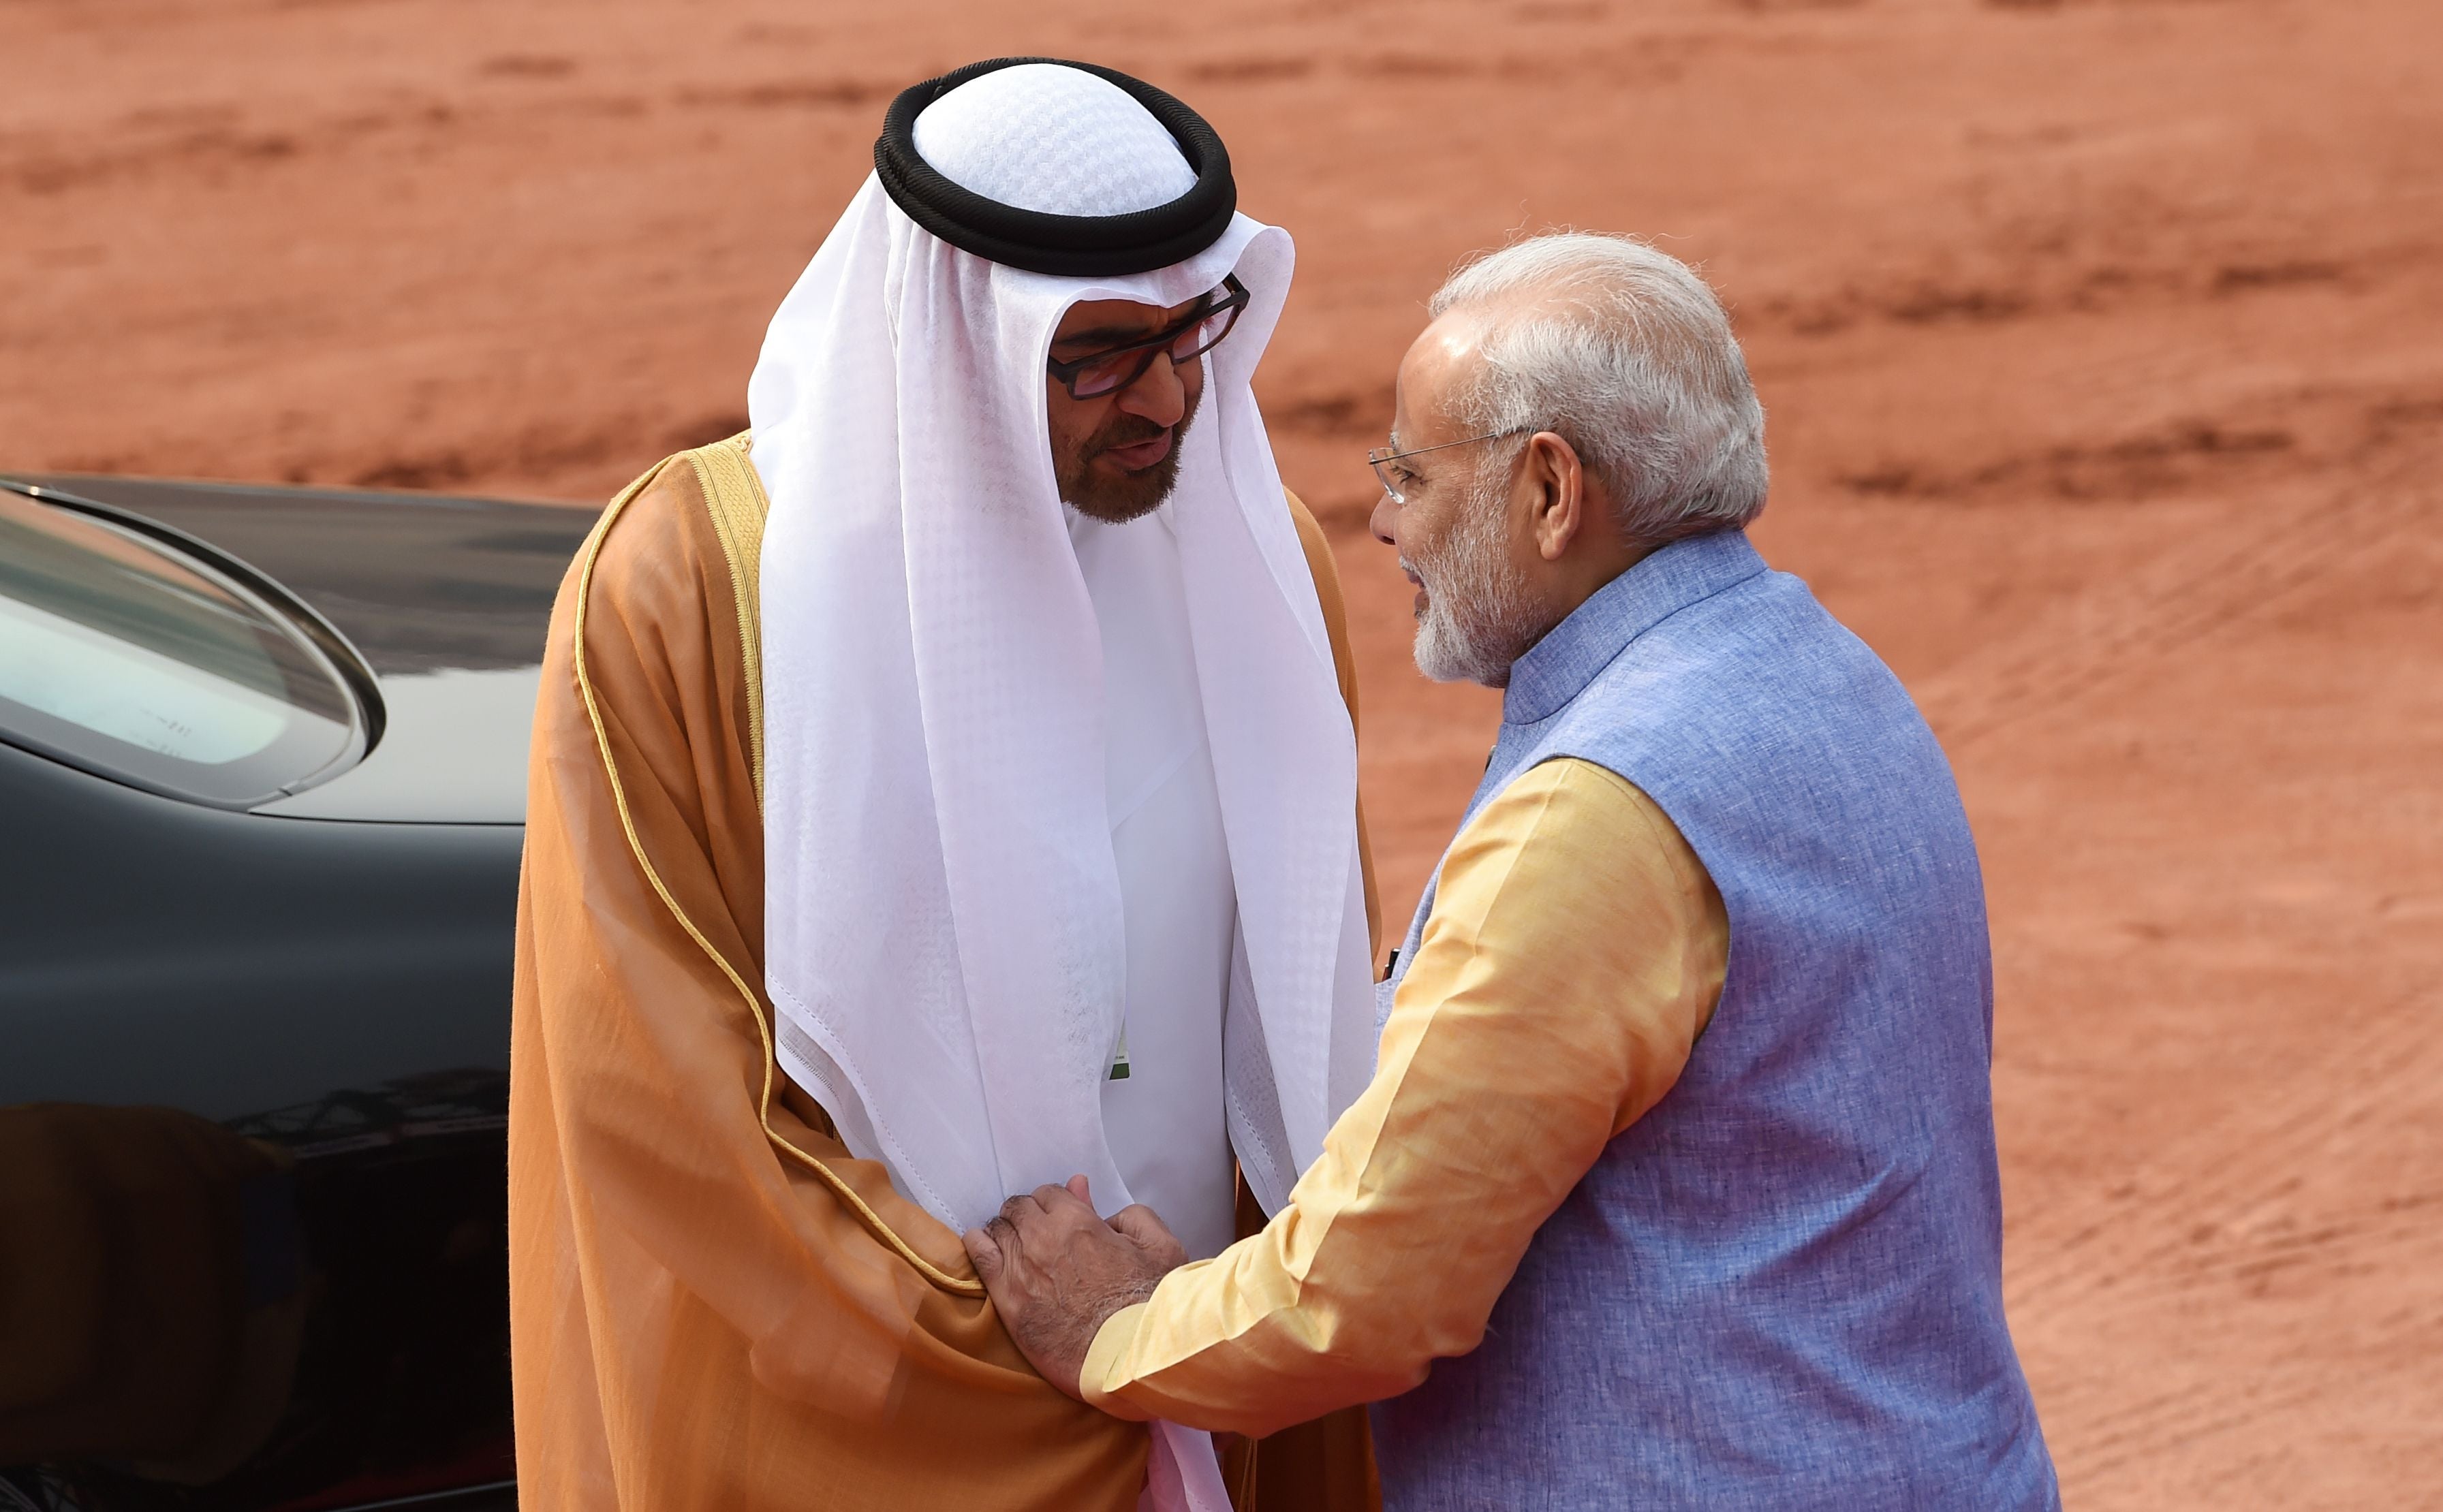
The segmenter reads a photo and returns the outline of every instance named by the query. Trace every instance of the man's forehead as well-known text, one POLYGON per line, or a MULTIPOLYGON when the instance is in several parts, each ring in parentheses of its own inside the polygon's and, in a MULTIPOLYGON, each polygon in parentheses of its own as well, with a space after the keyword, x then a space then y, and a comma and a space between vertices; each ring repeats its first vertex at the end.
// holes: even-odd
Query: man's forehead
POLYGON ((1055 338, 1062 340, 1130 336, 1154 331, 1189 314, 1203 297, 1200 297, 1168 307, 1124 300, 1083 301, 1069 307, 1056 329, 1055 338))
POLYGON ((1481 312, 1456 309, 1434 319, 1412 344, 1402 364, 1402 374, 1424 381, 1439 381, 1472 365, 1477 359, 1485 333, 1485 320, 1481 312))
POLYGON ((1479 322, 1454 312, 1436 319, 1417 337, 1402 360, 1395 382, 1395 418, 1392 441, 1395 447, 1422 444, 1418 438, 1436 432, 1445 421, 1443 398, 1453 379, 1469 371, 1477 359, 1481 332, 1479 322))

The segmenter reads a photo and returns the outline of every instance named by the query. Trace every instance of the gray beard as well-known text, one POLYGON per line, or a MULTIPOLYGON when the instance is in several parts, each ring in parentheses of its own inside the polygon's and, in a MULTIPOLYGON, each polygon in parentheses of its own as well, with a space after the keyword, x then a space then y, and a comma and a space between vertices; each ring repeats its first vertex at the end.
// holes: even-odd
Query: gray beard
POLYGON ((1423 675, 1439 682, 1472 682, 1497 688, 1507 686, 1513 663, 1540 637, 1544 628, 1522 575, 1508 556, 1501 505, 1506 474, 1471 487, 1460 519, 1439 550, 1411 556, 1405 563, 1425 585, 1428 602, 1415 636, 1414 659, 1423 675))

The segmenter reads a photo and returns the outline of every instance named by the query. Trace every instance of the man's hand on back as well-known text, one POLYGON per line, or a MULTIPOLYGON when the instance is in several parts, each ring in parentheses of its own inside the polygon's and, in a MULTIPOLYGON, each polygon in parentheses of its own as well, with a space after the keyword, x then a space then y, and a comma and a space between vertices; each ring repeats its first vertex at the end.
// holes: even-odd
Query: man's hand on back
POLYGON ((1094 1337, 1109 1317, 1149 1297, 1164 1275, 1188 1259, 1185 1248, 1152 1210, 1137 1204, 1104 1221, 1091 1204, 1087 1179, 1081 1175, 1063 1186, 1047 1186, 1006 1202, 1000 1216, 964 1235, 965 1247, 1007 1330, 1028 1360, 1060 1391, 1082 1399, 1079 1380, 1094 1337))

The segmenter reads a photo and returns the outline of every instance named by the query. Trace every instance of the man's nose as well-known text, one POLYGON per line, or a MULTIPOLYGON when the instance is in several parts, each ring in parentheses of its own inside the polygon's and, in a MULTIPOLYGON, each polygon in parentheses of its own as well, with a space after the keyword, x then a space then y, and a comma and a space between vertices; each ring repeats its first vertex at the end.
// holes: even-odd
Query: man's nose
POLYGON ((1377 540, 1386 545, 1396 547, 1398 543, 1392 531, 1392 524, 1397 506, 1387 489, 1378 494, 1377 501, 1369 516, 1368 524, 1369 531, 1377 540))
POLYGON ((1186 394, 1181 365, 1158 357, 1137 381, 1119 392, 1119 409, 1166 428, 1177 425, 1185 413, 1186 394))

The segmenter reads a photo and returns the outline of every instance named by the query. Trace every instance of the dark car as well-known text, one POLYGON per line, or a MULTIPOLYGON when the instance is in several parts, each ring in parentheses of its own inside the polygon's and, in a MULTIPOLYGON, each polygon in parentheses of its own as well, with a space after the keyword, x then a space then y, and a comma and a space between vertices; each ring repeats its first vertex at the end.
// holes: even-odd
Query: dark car
POLYGON ((0 479, 0 1508, 494 1508, 514 1506, 505 1272, 506 1072, 514 919, 530 723, 551 599, 594 512, 476 499, 94 478, 0 479))

